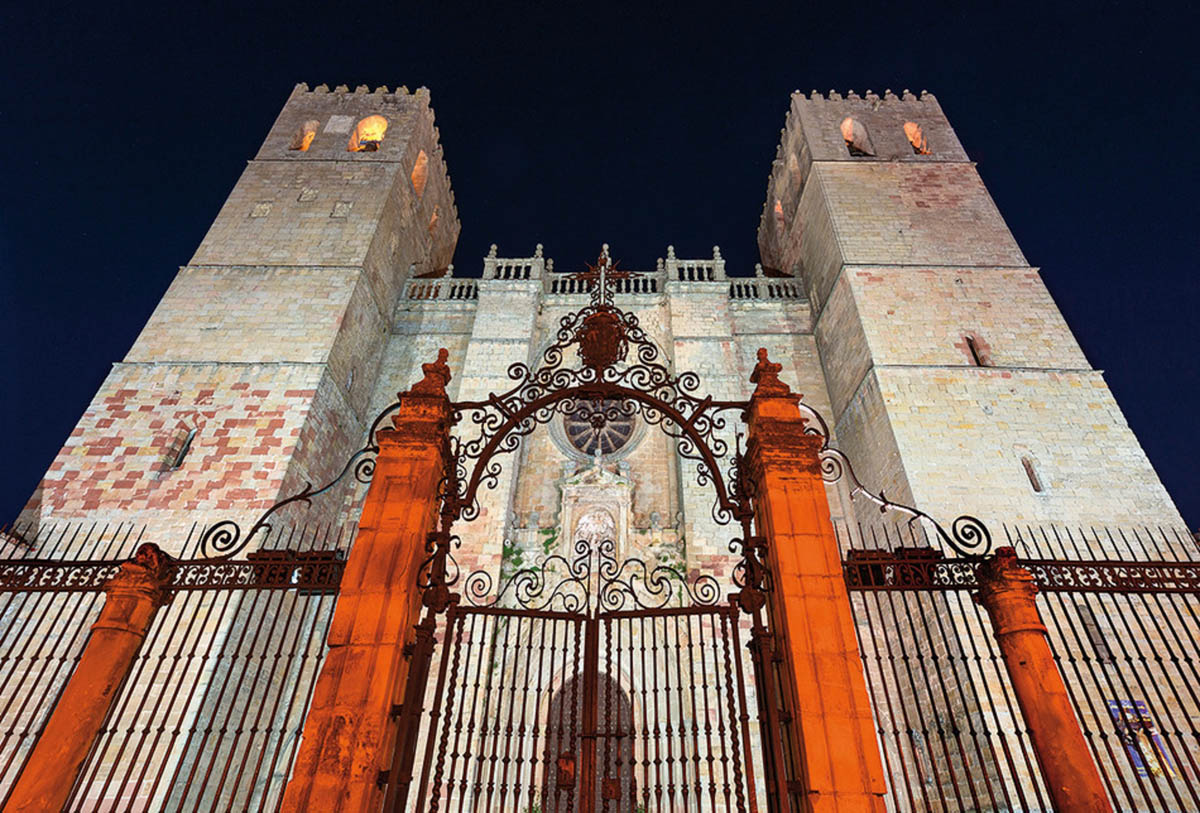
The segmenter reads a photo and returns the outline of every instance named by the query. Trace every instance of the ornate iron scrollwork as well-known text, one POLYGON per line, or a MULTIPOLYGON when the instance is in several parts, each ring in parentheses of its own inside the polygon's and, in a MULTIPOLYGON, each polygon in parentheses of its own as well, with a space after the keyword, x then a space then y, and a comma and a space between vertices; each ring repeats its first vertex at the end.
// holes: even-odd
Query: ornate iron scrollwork
POLYGON ((493 578, 485 569, 471 573, 464 582, 465 597, 474 607, 513 606, 528 610, 591 614, 627 610, 653 610, 665 607, 677 598, 683 606, 713 606, 720 600, 720 585, 714 577, 704 574, 689 580, 675 568, 664 565, 651 566, 639 558, 616 559, 614 541, 605 539, 595 545, 583 539, 575 541, 571 558, 558 554, 547 555, 537 566, 520 569, 514 573, 493 593, 493 578))
POLYGON ((451 447, 455 470, 449 475, 456 486, 447 493, 454 519, 472 520, 479 514, 478 490, 496 486, 502 469, 495 456, 516 451, 525 436, 560 415, 586 421, 599 433, 613 421, 626 421, 635 414, 675 439, 678 455, 695 463, 700 484, 712 483, 716 494, 712 514, 721 525, 737 517, 737 508, 721 472, 721 461, 729 456, 729 444, 720 434, 729 427, 724 412, 731 410, 742 413, 748 401, 717 401, 697 394, 701 380, 695 372, 671 373, 662 351, 647 335, 635 315, 614 307, 608 280, 629 274, 614 270, 606 254, 580 278, 595 280, 589 305, 561 318, 553 343, 542 352, 540 366, 515 363, 507 370, 514 387, 483 400, 454 402, 451 420, 460 427, 475 427, 474 437, 455 436, 451 447), (582 363, 576 368, 565 363, 573 350, 582 363))

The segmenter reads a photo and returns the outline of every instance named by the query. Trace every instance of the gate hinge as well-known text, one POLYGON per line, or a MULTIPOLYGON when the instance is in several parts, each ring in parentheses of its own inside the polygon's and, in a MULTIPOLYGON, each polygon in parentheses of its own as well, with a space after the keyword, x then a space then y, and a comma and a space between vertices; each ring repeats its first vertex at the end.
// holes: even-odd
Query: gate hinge
POLYGON ((390 716, 394 719, 401 717, 403 713, 403 704, 397 703, 391 705, 390 716))
POLYGON ((378 772, 376 780, 376 786, 381 789, 387 785, 390 773, 390 770, 380 769, 378 772))
POLYGON ((416 643, 415 641, 406 642, 402 647, 402 656, 406 659, 411 659, 411 658, 415 651, 416 643))

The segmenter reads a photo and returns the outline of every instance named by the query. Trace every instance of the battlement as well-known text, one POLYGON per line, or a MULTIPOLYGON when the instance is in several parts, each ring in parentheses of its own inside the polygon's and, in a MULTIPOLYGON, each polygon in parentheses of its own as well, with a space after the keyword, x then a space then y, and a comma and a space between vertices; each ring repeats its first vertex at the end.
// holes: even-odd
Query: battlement
POLYGON ((793 92, 768 180, 768 188, 760 221, 759 242, 762 261, 770 268, 793 276, 796 272, 799 239, 791 227, 803 192, 816 163, 945 165, 970 161, 934 95, 923 89, 919 95, 906 89, 897 95, 888 89, 881 95, 867 89, 861 97, 856 91, 820 93, 814 89, 808 96, 799 91, 793 92))
POLYGON ((427 87, 421 86, 414 92, 410 92, 407 86, 398 86, 393 94, 386 85, 379 86, 373 91, 366 85, 359 85, 352 91, 345 85, 338 85, 331 91, 327 84, 320 84, 310 90, 309 86, 302 82, 295 85, 291 97, 328 94, 362 96, 367 95, 382 96, 411 97, 428 105, 430 93, 427 87))
POLYGON ((830 101, 861 100, 872 104, 902 101, 908 102, 917 101, 926 102, 924 101, 937 102, 936 97, 927 90, 922 90, 918 96, 907 89, 903 90, 899 96, 889 89, 885 91, 882 97, 870 90, 866 90, 861 98, 854 90, 849 90, 844 96, 836 90, 830 90, 826 96, 814 89, 806 96, 799 90, 793 91, 792 98, 799 98, 814 101, 830 101))

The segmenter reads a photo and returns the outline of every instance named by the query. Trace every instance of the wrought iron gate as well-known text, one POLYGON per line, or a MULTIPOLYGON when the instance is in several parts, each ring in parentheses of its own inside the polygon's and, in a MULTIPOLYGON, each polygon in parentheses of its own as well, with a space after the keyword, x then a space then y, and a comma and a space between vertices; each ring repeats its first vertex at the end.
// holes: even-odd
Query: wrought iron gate
POLYGON ((611 541, 594 546, 579 541, 573 559, 551 555, 539 568, 520 571, 493 597, 471 604, 470 597, 490 594, 486 573, 468 578, 468 605, 456 604, 447 611, 441 661, 431 704, 417 810, 423 811, 513 811, 623 813, 667 810, 756 812, 751 740, 738 631, 738 607, 716 603, 720 593, 710 576, 688 582, 669 566, 649 567, 638 559, 616 562, 611 541))

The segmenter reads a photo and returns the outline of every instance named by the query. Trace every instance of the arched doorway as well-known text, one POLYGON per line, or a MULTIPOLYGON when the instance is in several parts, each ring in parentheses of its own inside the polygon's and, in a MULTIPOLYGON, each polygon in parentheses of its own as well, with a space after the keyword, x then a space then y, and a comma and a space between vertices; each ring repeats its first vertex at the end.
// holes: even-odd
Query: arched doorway
MULTIPOLYGON (((605 673, 598 675, 594 696, 588 699, 595 705, 598 733, 596 773, 599 779, 594 788, 594 810, 606 813, 635 813, 633 713, 629 697, 617 680, 605 673)), ((542 784, 541 813, 568 813, 573 810, 572 801, 580 795, 582 777, 576 772, 569 788, 558 774, 559 757, 565 754, 572 755, 579 752, 579 742, 571 742, 568 723, 572 716, 571 708, 574 704, 574 718, 582 721, 585 694, 591 694, 582 676, 577 675, 566 682, 552 696, 547 712, 545 726, 549 733, 542 763, 546 767, 542 784)))

